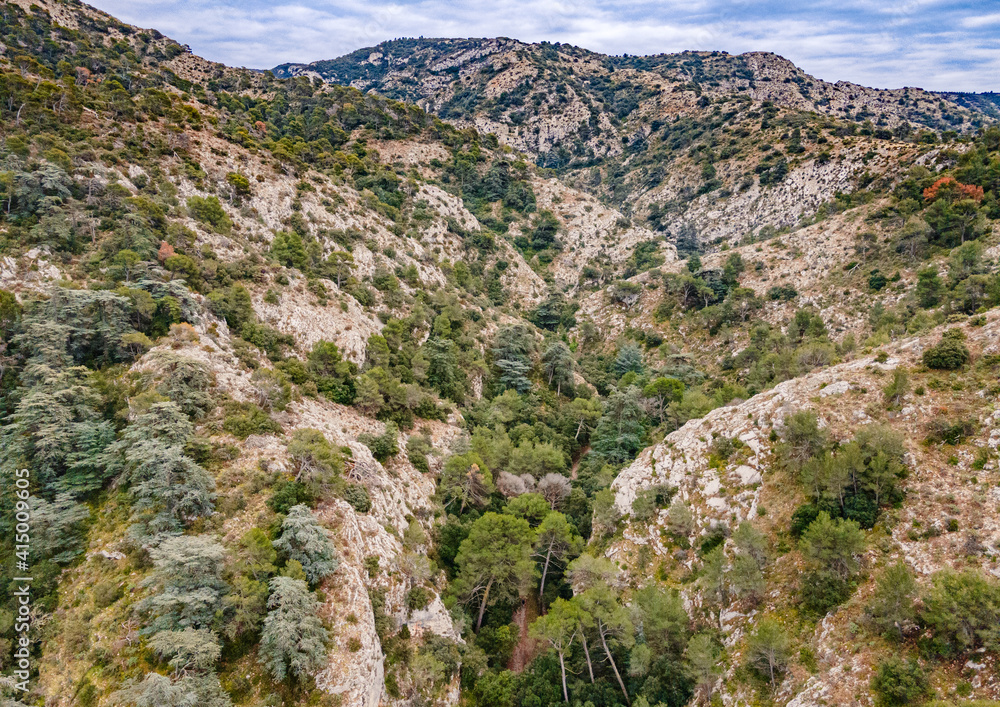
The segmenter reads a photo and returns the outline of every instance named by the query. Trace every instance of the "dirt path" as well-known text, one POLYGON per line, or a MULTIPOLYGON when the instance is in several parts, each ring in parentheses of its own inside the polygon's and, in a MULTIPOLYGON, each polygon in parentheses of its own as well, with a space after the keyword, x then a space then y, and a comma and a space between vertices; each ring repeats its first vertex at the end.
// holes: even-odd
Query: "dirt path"
POLYGON ((534 597, 525 601, 512 617, 512 622, 518 626, 520 639, 512 654, 507 668, 515 673, 521 673, 539 652, 539 642, 528 637, 528 626, 538 615, 538 608, 534 597))

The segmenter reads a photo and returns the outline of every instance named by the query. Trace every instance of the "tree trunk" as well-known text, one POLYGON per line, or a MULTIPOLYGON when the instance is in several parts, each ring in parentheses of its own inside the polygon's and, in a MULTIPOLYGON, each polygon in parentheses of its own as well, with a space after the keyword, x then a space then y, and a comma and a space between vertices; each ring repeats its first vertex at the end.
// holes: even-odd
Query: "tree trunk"
POLYGON ((493 582, 492 578, 486 586, 478 615, 476 627, 477 632, 479 631, 484 615, 489 593, 493 582))
POLYGON ((602 645, 608 658, 618 682, 622 690, 628 704, 630 704, 630 700, 625 686, 616 665, 606 641, 604 631, 599 629, 599 635, 602 641, 602 645))
POLYGON ((568 697, 568 692, 566 678, 566 672, 564 662, 564 654, 561 652, 559 652, 560 667, 561 669, 562 685, 564 696, 564 700, 567 704, 569 702, 568 697))
POLYGON ((549 567, 552 550, 552 544, 550 543, 546 556, 541 579, 539 597, 540 607, 541 607, 548 567, 549 567))
POLYGON ((591 659, 585 634, 581 628, 581 637, 582 643, 584 650, 589 674, 592 684, 596 682, 595 681, 591 659))

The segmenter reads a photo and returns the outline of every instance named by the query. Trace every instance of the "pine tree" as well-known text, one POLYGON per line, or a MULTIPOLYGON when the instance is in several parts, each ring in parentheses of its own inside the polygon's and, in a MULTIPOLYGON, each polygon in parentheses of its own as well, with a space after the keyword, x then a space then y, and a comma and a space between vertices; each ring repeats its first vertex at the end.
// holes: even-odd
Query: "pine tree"
POLYGON ((267 604, 269 611, 265 620, 259 647, 260 656, 265 666, 276 681, 303 679, 317 672, 324 664, 328 634, 318 616, 319 604, 304 582, 287 577, 274 577, 270 583, 270 596, 267 604))
POLYGON ((207 536, 167 536, 148 551, 155 567, 143 584, 154 592, 139 603, 139 608, 150 615, 149 631, 174 630, 188 628, 207 628, 212 624, 219 609, 226 586, 221 576, 226 549, 207 536))
POLYGON ((549 512, 537 529, 534 544, 534 555, 542 566, 541 578, 539 590, 539 601, 543 600, 546 580, 551 566, 560 564, 581 551, 583 544, 582 538, 576 534, 564 514, 557 512, 549 512))
POLYGON ((123 467, 122 480, 128 485, 136 511, 140 513, 147 529, 153 532, 170 532, 179 530, 190 520, 210 514, 214 507, 214 480, 208 473, 185 454, 185 446, 194 431, 191 422, 178 405, 172 402, 153 404, 127 427, 121 438, 111 449, 110 463, 123 467))
POLYGON ((480 628, 487 607, 497 602, 513 598, 523 588, 533 572, 533 564, 530 559, 532 531, 527 521, 510 515, 488 512, 473 523, 468 536, 461 543, 456 559, 458 570, 456 589, 459 595, 477 608, 476 630, 480 628))
POLYGON ((569 703, 566 675, 565 659, 580 629, 580 616, 579 605, 561 598, 557 598, 550 608, 547 614, 537 619, 530 627, 530 635, 535 638, 547 641, 558 656, 562 681, 562 689, 565 702, 569 703))
POLYGON ((290 508, 288 514, 282 523, 282 534, 274 543, 274 547, 289 560, 293 560, 300 563, 310 583, 314 584, 335 571, 339 565, 332 539, 332 534, 320 524, 308 506, 300 504, 290 508))

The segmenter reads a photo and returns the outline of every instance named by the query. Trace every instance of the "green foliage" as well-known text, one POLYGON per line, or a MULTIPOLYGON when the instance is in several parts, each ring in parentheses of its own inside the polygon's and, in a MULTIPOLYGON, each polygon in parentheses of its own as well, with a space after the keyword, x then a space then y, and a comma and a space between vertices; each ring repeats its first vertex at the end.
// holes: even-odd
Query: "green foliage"
POLYGON ((876 698, 875 704, 879 707, 896 707, 918 702, 932 694, 929 682, 921 666, 914 660, 905 661, 895 655, 880 662, 871 680, 870 686, 876 698))
POLYGON ((207 536, 160 536, 159 544, 148 550, 153 563, 153 571, 143 583, 152 590, 152 594, 139 602, 138 608, 151 617, 147 627, 150 632, 179 630, 187 628, 200 629, 210 628, 216 619, 226 586, 221 577, 222 562, 225 557, 225 548, 207 536))
POLYGON ((260 660, 276 681, 295 680, 301 681, 318 672, 325 663, 328 634, 318 616, 319 603, 303 582, 286 577, 275 577, 270 582, 270 596, 267 603, 268 613, 264 621, 259 650, 260 660))
POLYGON ((755 631, 748 636, 747 642, 746 655, 749 666, 762 677, 768 680, 773 691, 777 684, 777 680, 787 669, 790 659, 791 645, 784 628, 775 620, 771 618, 762 618, 757 624, 755 631))
POLYGON ((494 489, 493 478, 488 468, 480 457, 474 451, 451 456, 445 463, 439 482, 438 495, 444 507, 461 515, 467 506, 480 507, 485 505, 494 489), (458 508, 453 508, 457 502, 458 508))
POLYGON ((399 453, 398 440, 399 433, 398 428, 394 422, 386 422, 384 432, 379 435, 364 433, 359 436, 359 441, 370 449, 374 458, 380 462, 384 462, 399 453))
POLYGON ((332 534, 320 524, 310 509, 304 505, 297 505, 290 508, 281 526, 281 535, 274 543, 274 547, 286 560, 299 562, 310 583, 314 584, 336 571, 339 564, 332 541, 332 534))
POLYGON ((529 376, 532 366, 531 358, 536 346, 534 337, 526 326, 519 324, 505 327, 497 333, 492 351, 493 364, 497 371, 500 390, 512 389, 520 393, 526 393, 531 387, 529 376))
POLYGON ((898 641, 902 641, 906 627, 913 624, 916 614, 914 603, 917 593, 917 586, 912 573, 903 561, 887 567, 877 582, 875 591, 865 608, 866 618, 875 629, 884 636, 898 641))
POLYGON ((282 432, 281 426, 262 409, 254 403, 248 402, 230 402, 225 405, 226 414, 223 423, 223 430, 240 439, 245 439, 251 435, 278 433, 282 432))
POLYGON ((306 367, 319 392, 335 402, 348 405, 353 402, 356 391, 354 378, 357 374, 357 368, 354 363, 343 359, 338 347, 334 343, 326 341, 320 341, 315 344, 309 355, 306 367))
POLYGON ((817 613, 824 613, 847 598, 850 590, 850 581, 859 569, 858 558, 865 549, 865 536, 855 521, 838 518, 834 520, 825 512, 820 512, 802 536, 801 544, 803 555, 812 568, 803 578, 802 587, 803 598, 806 608, 817 613))
POLYGON ((607 401, 604 412, 597 425, 592 437, 593 454, 603 460, 611 464, 623 464, 631 460, 645 445, 645 426, 646 416, 641 406, 639 389, 633 385, 622 391, 616 390, 612 392, 607 401))
POLYGON ((283 479, 274 486, 274 491, 267 501, 267 506, 277 513, 287 514, 290 508, 297 505, 303 504, 308 506, 315 502, 316 496, 305 483, 283 479))
POLYGON ((476 630, 480 628, 487 608, 499 602, 513 598, 533 572, 533 564, 530 559, 531 545, 533 534, 527 521, 511 515, 504 515, 488 512, 473 523, 466 538, 462 541, 455 560, 458 571, 455 586, 456 594, 477 611, 476 630))
POLYGON ((924 646, 928 652, 945 657, 970 651, 982 647, 993 650, 1000 646, 1000 634, 997 627, 1000 623, 1000 583, 973 569, 960 572, 944 569, 933 576, 931 588, 923 595, 923 608, 919 614, 920 622, 930 630, 933 636, 924 646))
POLYGON ((187 207, 193 218, 211 227, 212 230, 222 233, 229 233, 232 227, 232 223, 216 196, 206 197, 192 196, 187 199, 187 207))
POLYGON ((942 370, 956 370, 965 365, 970 360, 970 353, 964 342, 964 334, 958 329, 950 329, 944 333, 938 343, 923 352, 923 362, 928 368, 942 370))
POLYGON ((210 514, 214 508, 214 479, 185 453, 186 446, 193 433, 193 426, 187 417, 174 402, 153 404, 130 425, 125 430, 120 440, 109 448, 111 468, 121 467, 121 479, 127 486, 133 501, 133 507, 146 528, 152 532, 166 532, 178 530, 194 519, 210 514))

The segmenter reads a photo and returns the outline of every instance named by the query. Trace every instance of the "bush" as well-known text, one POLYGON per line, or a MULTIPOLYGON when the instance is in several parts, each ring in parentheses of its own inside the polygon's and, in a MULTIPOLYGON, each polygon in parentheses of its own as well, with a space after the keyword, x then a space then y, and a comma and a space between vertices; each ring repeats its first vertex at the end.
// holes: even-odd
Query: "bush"
POLYGON ((875 695, 877 707, 894 707, 910 704, 928 696, 931 692, 927 677, 919 664, 914 660, 905 661, 893 655, 880 663, 870 683, 872 691, 875 695))
POLYGON ((311 506, 316 500, 314 495, 305 484, 295 481, 291 481, 283 479, 277 483, 271 496, 267 501, 267 506, 276 513, 287 514, 291 507, 302 504, 311 506))
POLYGON ((193 218, 212 227, 213 230, 224 233, 231 231, 232 223, 222 207, 217 197, 203 197, 193 196, 188 198, 187 203, 188 208, 193 218))
POLYGON ((343 497, 358 513, 366 513, 371 509, 372 505, 369 493, 364 486, 356 484, 348 484, 343 492, 343 497))
POLYGON ((230 403, 227 407, 227 414, 223 423, 223 430, 241 439, 245 439, 249 436, 255 434, 281 433, 283 428, 263 410, 253 403, 230 403))
POLYGON ((768 299, 774 301, 782 300, 785 301, 789 301, 798 296, 798 292, 791 285, 781 285, 777 286, 773 286, 768 290, 767 295, 768 299))
POLYGON ((923 362, 928 368, 942 370, 956 370, 965 365, 970 360, 971 354, 963 342, 964 336, 959 329, 952 329, 945 332, 937 344, 923 353, 923 362))
POLYGON ((800 506, 793 512, 790 527, 790 533, 795 538, 800 538, 805 531, 816 519, 821 510, 814 504, 808 503, 800 506))
POLYGON ((406 446, 407 456, 410 462, 416 469, 422 473, 429 473, 430 469, 428 457, 427 456, 433 449, 431 441, 429 437, 420 433, 419 435, 412 435, 408 438, 406 446))
POLYGON ((851 595, 851 588, 849 582, 832 572, 819 570, 806 573, 802 575, 801 586, 801 593, 803 608, 812 613, 821 616, 825 615, 829 610, 844 602, 851 595))
POLYGON ((1000 583, 974 570, 959 572, 944 570, 934 575, 931 588, 924 597, 924 606, 920 616, 921 623, 933 633, 931 641, 924 641, 924 648, 930 653, 944 656, 969 651, 981 647, 995 650, 1000 642, 1000 583))
POLYGON ((431 600, 431 595, 429 591, 423 587, 418 586, 410 589, 406 596, 406 602, 407 608, 411 611, 423 610, 428 606, 431 600))
POLYGON ((385 426, 385 430, 381 435, 363 434, 358 437, 359 441, 370 449, 374 458, 381 463, 399 452, 397 441, 398 437, 398 428, 393 422, 387 422, 385 426))

